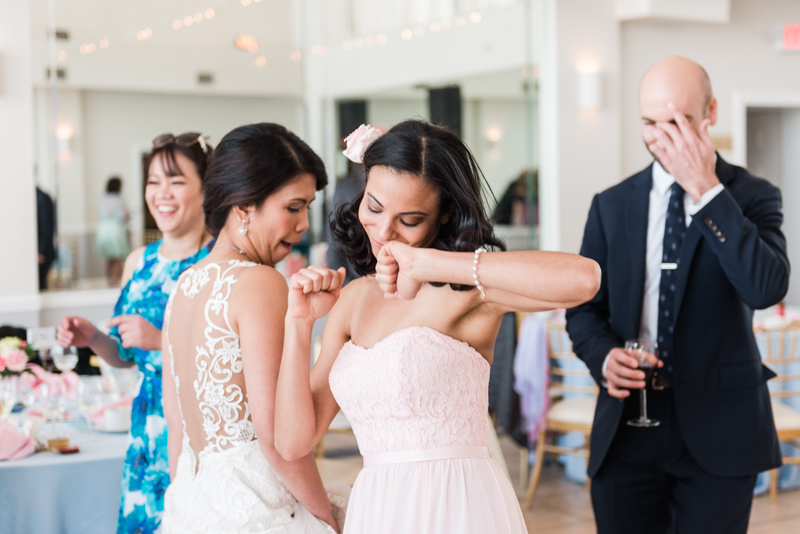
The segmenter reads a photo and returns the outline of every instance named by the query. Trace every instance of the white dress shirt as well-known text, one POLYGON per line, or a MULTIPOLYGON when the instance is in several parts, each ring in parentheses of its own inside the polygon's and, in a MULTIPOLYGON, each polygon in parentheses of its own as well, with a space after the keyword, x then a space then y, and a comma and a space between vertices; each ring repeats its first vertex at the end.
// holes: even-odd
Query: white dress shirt
MULTIPOLYGON (((652 186, 650 191, 649 200, 646 252, 646 268, 643 305, 639 337, 655 341, 657 337, 659 293, 662 268, 663 242, 669 200, 671 195, 670 188, 675 181, 674 177, 665 171, 658 161, 654 161, 652 172, 652 186)), ((695 203, 689 194, 684 194, 684 201, 685 221, 687 228, 691 223, 693 216, 704 207, 723 190, 724 186, 720 183, 703 194, 699 202, 695 203)), ((608 354, 603 364, 602 373, 605 378, 608 359, 608 354)))

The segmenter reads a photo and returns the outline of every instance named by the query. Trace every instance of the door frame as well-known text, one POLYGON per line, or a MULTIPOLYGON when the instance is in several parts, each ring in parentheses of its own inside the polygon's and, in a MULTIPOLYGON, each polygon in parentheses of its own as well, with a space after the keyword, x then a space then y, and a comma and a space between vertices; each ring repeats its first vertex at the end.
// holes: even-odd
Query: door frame
POLYGON ((732 102, 732 154, 731 163, 742 166, 747 168, 747 112, 749 108, 793 108, 800 109, 800 92, 748 92, 734 91, 732 102))

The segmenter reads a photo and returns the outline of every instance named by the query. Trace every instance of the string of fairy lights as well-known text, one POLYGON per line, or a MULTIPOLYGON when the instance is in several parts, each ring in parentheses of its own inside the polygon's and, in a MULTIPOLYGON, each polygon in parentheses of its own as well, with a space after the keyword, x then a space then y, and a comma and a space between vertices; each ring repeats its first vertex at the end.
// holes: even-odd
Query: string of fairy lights
MULTIPOLYGON (((454 28, 464 28, 468 23, 477 24, 481 22, 483 16, 478 12, 472 12, 468 17, 458 16, 453 19, 447 18, 430 22, 427 26, 420 24, 410 27, 403 28, 398 35, 403 41, 408 41, 416 37, 422 37, 428 31, 436 33, 454 28)), ((216 11, 210 7, 175 19, 169 23, 162 26, 169 27, 174 31, 180 31, 216 18, 216 11)), ((340 45, 345 52, 386 44, 389 40, 387 33, 379 33, 372 35, 362 36, 343 40, 340 45)), ((258 39, 250 34, 240 34, 234 41, 234 45, 237 49, 256 54, 259 49, 258 39)), ((92 42, 80 44, 79 53, 85 55, 94 53, 98 50, 107 50, 111 44, 108 38, 102 38, 96 45, 92 42)), ((311 54, 317 56, 326 56, 331 52, 328 45, 317 44, 310 47, 311 54)), ((145 42, 155 34, 150 26, 136 32, 136 40, 145 42)), ((289 55, 289 59, 294 62, 302 61, 303 53, 299 50, 294 50, 289 55)), ((256 67, 263 67, 267 65, 267 57, 259 54, 254 61, 256 67)), ((239 0, 238 2, 245 8, 263 0, 239 0)), ((59 50, 56 58, 61 61, 65 61, 68 55, 66 50, 59 50)))

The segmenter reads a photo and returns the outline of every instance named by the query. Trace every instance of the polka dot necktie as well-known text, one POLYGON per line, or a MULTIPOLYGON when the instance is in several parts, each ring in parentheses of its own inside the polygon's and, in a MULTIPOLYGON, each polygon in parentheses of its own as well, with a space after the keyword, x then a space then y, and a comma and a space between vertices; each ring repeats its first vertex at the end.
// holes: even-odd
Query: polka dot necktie
POLYGON ((676 269, 680 262, 680 255, 686 230, 684 206, 684 191, 676 182, 671 185, 671 194, 667 211, 663 247, 662 266, 659 293, 657 340, 659 351, 659 357, 664 361, 664 367, 657 372, 668 384, 672 385, 673 338, 675 315, 676 269), (669 264, 674 264, 671 269, 669 264))

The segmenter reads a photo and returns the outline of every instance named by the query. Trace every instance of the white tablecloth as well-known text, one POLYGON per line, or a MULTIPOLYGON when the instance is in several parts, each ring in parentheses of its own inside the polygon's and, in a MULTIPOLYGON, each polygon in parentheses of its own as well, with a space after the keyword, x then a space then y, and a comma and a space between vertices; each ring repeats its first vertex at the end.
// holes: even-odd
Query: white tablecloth
POLYGON ((97 434, 97 442, 87 442, 84 434, 73 435, 72 442, 79 444, 81 450, 79 454, 65 455, 48 452, 41 452, 20 460, 0 462, 0 533, 7 534, 111 534, 116 531, 124 459, 127 446, 127 434, 97 434))

